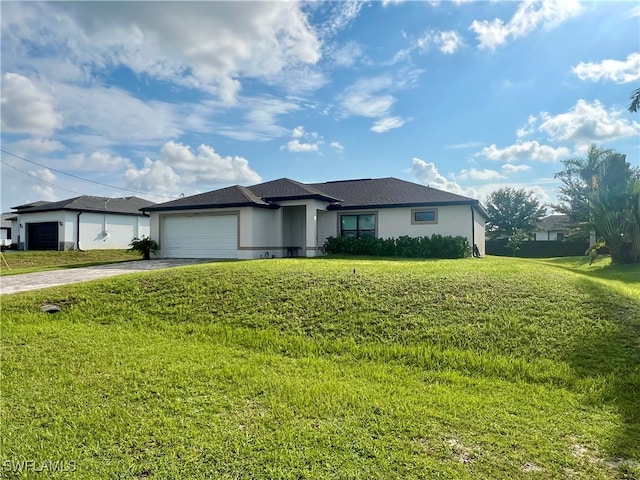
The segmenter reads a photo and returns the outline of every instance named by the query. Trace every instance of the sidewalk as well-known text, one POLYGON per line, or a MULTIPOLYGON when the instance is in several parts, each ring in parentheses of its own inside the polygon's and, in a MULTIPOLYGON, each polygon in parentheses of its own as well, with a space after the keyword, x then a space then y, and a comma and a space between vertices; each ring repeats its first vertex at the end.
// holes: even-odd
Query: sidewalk
POLYGON ((0 277, 0 294, 9 294, 87 281, 131 273, 211 262, 216 260, 208 259, 155 259, 153 260, 142 260, 87 267, 77 268, 4 276, 0 277))

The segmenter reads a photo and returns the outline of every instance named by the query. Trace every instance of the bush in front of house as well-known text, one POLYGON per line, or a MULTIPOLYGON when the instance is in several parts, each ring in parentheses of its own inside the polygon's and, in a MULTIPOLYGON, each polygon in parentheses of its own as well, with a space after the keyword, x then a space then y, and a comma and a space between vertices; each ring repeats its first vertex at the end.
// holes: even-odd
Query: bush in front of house
POLYGON ((375 256, 417 258, 442 258, 451 259, 468 257, 472 254, 466 237, 456 236, 456 237, 434 234, 430 237, 425 236, 417 237, 401 236, 397 238, 365 238, 361 239, 353 238, 331 237, 327 238, 322 248, 322 252, 326 254, 341 254, 375 256))

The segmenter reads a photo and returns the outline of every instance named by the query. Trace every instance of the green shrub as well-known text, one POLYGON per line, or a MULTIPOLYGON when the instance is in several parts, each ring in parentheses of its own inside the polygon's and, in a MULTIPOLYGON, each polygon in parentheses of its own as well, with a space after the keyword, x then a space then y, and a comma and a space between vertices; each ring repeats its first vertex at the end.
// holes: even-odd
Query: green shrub
POLYGON ((141 238, 134 238, 129 245, 129 251, 137 252, 143 255, 143 260, 150 260, 150 254, 152 253, 156 254, 159 249, 159 246, 157 242, 149 237, 143 237, 141 238))
POLYGON ((451 259, 469 257, 471 253, 467 238, 459 236, 454 237, 435 234, 430 237, 425 236, 417 237, 401 236, 397 238, 387 238, 365 239, 334 237, 327 238, 322 248, 322 253, 393 257, 422 258, 446 258, 451 259))

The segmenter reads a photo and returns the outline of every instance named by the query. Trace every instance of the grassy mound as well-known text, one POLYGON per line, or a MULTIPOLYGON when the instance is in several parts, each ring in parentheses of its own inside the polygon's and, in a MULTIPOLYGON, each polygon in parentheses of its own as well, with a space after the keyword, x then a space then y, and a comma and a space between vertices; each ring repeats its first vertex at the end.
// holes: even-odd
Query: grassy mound
POLYGON ((73 461, 81 478, 199 478, 635 478, 640 471, 640 270, 571 264, 561 260, 536 261, 502 258, 443 261, 340 259, 292 259, 210 264, 133 275, 86 284, 2 297, 2 460, 73 461), (51 316, 39 311, 43 301, 61 304, 63 312, 51 316))

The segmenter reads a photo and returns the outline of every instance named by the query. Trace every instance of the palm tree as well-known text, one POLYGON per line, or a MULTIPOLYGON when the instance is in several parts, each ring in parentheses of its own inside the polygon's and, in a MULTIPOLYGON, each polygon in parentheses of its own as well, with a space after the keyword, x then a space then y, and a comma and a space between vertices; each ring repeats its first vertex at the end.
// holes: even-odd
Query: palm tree
POLYGON ((632 92, 630 98, 632 101, 628 109, 631 113, 633 113, 637 112, 640 108, 640 88, 639 88, 632 92))
POLYGON ((159 249, 157 242, 149 237, 143 237, 141 238, 134 238, 129 245, 130 246, 129 251, 137 252, 143 255, 143 260, 150 260, 150 254, 153 253, 155 254, 159 249))

